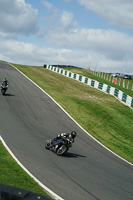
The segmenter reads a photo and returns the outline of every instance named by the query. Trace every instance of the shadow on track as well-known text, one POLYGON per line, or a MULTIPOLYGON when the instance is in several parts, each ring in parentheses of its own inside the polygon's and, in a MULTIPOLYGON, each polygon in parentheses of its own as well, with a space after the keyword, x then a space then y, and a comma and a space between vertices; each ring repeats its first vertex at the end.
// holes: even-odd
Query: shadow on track
POLYGON ((73 153, 67 152, 65 153, 63 153, 65 154, 61 156, 69 158, 75 158, 84 157, 85 159, 86 156, 81 155, 73 153))
POLYGON ((10 94, 5 94, 2 96, 14 96, 16 95, 10 94))

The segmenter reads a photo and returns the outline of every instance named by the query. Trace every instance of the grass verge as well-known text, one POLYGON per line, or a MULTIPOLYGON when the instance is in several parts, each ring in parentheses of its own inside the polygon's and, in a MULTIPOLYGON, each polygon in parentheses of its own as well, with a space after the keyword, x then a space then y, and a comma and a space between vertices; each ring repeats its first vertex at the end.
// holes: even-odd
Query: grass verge
MULTIPOLYGON (((74 73, 79 74, 86 77, 90 78, 94 80, 98 80, 96 81, 101 82, 116 88, 122 91, 128 95, 132 97, 133 97, 133 90, 130 86, 128 89, 126 87, 122 87, 122 85, 112 83, 113 78, 112 76, 111 81, 108 80, 104 78, 98 77, 98 76, 86 71, 85 69, 75 68, 77 69, 73 68, 65 68, 65 70, 72 71, 74 73)), ((125 85, 129 84, 128 83, 128 81, 131 86, 133 85, 133 80, 127 80, 120 78, 119 77, 119 81, 123 82, 122 81, 124 80, 125 81, 125 85)), ((105 73, 106 75, 108 74, 106 73, 105 73)))
POLYGON ((4 147, 1 141, 0 142, 0 182, 1 184, 10 185, 19 188, 27 190, 41 195, 45 196, 50 199, 49 197, 39 185, 20 167, 8 152, 4 147))
POLYGON ((132 124, 133 118, 133 110, 121 103, 114 97, 110 95, 104 93, 94 88, 90 87, 86 85, 53 72, 46 69, 42 67, 37 67, 18 65, 14 64, 17 68, 25 74, 42 88, 56 100, 76 121, 85 129, 98 140, 103 144, 122 157, 132 163, 133 163, 133 122, 132 124))

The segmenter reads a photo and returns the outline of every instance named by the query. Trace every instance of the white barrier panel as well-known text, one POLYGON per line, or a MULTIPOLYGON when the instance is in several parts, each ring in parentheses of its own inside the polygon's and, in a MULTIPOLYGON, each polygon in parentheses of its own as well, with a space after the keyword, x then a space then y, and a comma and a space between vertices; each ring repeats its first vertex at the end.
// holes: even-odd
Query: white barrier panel
POLYGON ((108 85, 104 84, 103 85, 102 91, 106 92, 107 90, 108 85))
MULTIPOLYGON (((90 86, 95 88, 99 89, 99 82, 95 80, 93 80, 89 78, 74 73, 66 70, 61 69, 63 68, 53 67, 49 65, 48 64, 46 68, 55 72, 57 72, 70 78, 74 79, 90 86), (92 81, 94 83, 94 87, 92 83, 92 81), (87 82, 86 80, 87 78, 87 82)), ((120 90, 116 91, 116 88, 109 86, 105 84, 103 84, 103 86, 101 90, 102 91, 114 96, 117 97, 117 93, 118 95, 118 99, 123 102, 131 108, 133 109, 133 105, 132 104, 133 98, 128 95, 127 95, 120 90)))
POLYGON ((98 81, 95 81, 95 83, 94 87, 98 89, 99 83, 98 81))

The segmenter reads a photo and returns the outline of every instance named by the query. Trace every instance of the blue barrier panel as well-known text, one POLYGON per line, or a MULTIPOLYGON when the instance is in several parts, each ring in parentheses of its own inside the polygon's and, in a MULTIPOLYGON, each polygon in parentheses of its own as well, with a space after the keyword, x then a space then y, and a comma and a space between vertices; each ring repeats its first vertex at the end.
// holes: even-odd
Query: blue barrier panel
POLYGON ((74 74, 73 78, 76 79, 76 74, 74 74))
POLYGON ((123 93, 122 100, 122 101, 126 103, 127 98, 127 94, 123 93))
POLYGON ((132 97, 131 106, 133 109, 133 99, 132 97))
POLYGON ((106 92, 109 93, 110 93, 111 86, 108 86, 106 92))
MULTIPOLYGON (((63 71, 65 72, 64 74, 67 75, 68 75, 68 77, 75 79, 77 78, 77 80, 81 81, 83 80, 83 76, 79 75, 80 74, 73 74, 72 72, 68 71, 62 69, 61 72, 62 76, 63 75, 63 71), (78 75, 78 78, 77 76, 78 75)), ((110 91, 112 95, 118 97, 119 95, 120 90, 115 88, 112 88, 112 90, 111 90, 111 86, 108 86, 105 84, 107 87, 106 92, 110 94, 110 91)), ((95 86, 95 82, 95 80, 90 79, 86 77, 84 77, 85 79, 84 78, 84 83, 92 86, 93 87, 95 86)), ((127 103, 127 98, 128 96, 125 92, 124 94, 123 92, 121 101, 125 102, 128 106, 130 102, 127 103)), ((58 74, 60 70, 60 68, 56 68, 54 67, 53 69, 53 66, 47 65, 47 69, 52 70, 50 71, 55 71, 56 73, 56 69, 57 69, 58 74)), ((104 92, 105 90, 104 83, 100 83, 98 82, 96 81, 98 84, 98 89, 103 90, 103 86, 104 88, 104 92)), ((133 108, 133 99, 131 96, 131 103, 130 107, 133 108)), ((97 88, 97 84, 96 84, 96 88, 97 88)))
POLYGON ((91 82, 91 86, 94 87, 95 81, 93 79, 91 82))
POLYGON ((79 76, 79 81, 82 81, 82 76, 79 76))
POLYGON ((99 83, 98 89, 102 90, 103 86, 103 83, 99 83))
POLYGON ((89 83, 88 82, 88 78, 85 78, 85 84, 89 83))
POLYGON ((69 77, 71 77, 71 72, 69 72, 69 77))
POLYGON ((118 97, 119 91, 120 90, 115 88, 114 95, 114 96, 118 97))

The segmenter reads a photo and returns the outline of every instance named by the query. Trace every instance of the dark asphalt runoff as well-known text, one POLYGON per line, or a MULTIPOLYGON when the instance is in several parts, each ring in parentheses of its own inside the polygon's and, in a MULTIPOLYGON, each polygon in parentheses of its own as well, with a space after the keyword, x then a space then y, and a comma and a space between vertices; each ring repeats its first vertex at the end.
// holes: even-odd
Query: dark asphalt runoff
POLYGON ((0 82, 5 76, 9 82, 9 89, 4 97, 0 92, 0 134, 13 153, 18 159, 38 180, 55 193, 66 200, 133 200, 133 166, 119 158, 103 147, 88 135, 66 114, 61 110, 57 104, 52 101, 48 96, 30 81, 10 65, 4 63, 0 63, 0 82), (70 132, 73 130, 77 131, 77 136, 73 145, 73 146, 66 155, 62 157, 58 156, 50 151, 46 150, 44 145, 46 139, 53 138, 58 134, 65 132, 70 132))

